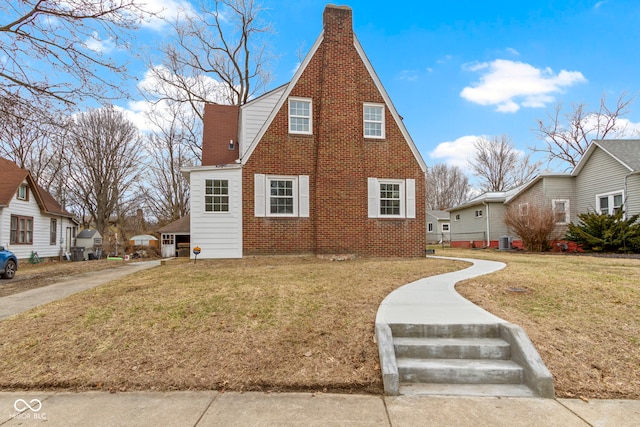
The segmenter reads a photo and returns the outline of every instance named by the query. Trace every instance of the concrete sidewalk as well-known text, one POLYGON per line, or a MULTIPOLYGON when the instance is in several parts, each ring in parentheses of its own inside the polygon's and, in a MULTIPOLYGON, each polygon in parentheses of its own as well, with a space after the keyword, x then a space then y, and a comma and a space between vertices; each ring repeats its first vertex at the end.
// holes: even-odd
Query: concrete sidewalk
POLYGON ((65 298, 71 295, 103 284, 120 278, 133 273, 160 265, 160 261, 154 261, 132 262, 116 267, 98 271, 83 275, 69 280, 56 283, 46 286, 10 295, 4 297, 0 297, 0 320, 4 319, 44 304, 65 298))
POLYGON ((600 400, 586 402, 570 399, 463 397, 388 396, 296 393, 223 393, 212 391, 186 392, 128 392, 120 393, 96 392, 70 393, 0 392, 0 426, 32 425, 63 426, 331 426, 470 426, 474 427, 561 426, 565 427, 580 426, 637 426, 640 418, 640 401, 600 400))

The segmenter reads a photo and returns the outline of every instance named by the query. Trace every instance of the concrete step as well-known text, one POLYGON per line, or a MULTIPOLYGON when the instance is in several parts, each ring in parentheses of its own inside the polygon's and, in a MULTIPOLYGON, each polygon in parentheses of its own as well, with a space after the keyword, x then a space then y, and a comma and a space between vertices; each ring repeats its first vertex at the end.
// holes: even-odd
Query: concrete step
POLYGON ((401 395, 431 395, 454 396, 467 396, 490 397, 496 396, 503 397, 538 397, 530 388, 523 384, 457 384, 415 383, 400 383, 399 388, 401 395))
POLYGON ((498 324, 466 324, 458 325, 444 324, 440 325, 430 324, 389 324, 393 337, 422 337, 445 338, 498 338, 500 335, 500 328, 498 324))
POLYGON ((436 359, 510 359, 511 355, 511 348, 509 343, 499 338, 432 338, 410 337, 398 337, 393 340, 397 357, 411 358, 436 359))
POLYGON ((397 364, 400 383, 441 383, 464 384, 524 384, 524 372, 522 367, 510 360, 448 359, 429 359, 397 358, 397 364))

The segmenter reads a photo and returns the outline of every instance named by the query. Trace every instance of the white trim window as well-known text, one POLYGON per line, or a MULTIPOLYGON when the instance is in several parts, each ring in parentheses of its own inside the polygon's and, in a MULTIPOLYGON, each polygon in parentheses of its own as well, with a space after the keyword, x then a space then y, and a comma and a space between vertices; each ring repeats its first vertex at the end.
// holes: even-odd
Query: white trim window
POLYGON ((481 209, 477 209, 479 210, 475 210, 475 218, 482 218, 483 216, 483 210, 481 209))
POLYGON ((28 190, 28 185, 26 184, 21 184, 18 189, 16 196, 17 199, 20 200, 28 201, 29 200, 28 195, 29 195, 28 190))
POLYGON ((229 212, 229 180, 207 179, 205 181, 205 202, 204 204, 205 212, 210 213, 224 213, 229 212))
POLYGON ((381 139, 385 138, 385 109, 383 104, 378 104, 364 103, 363 108, 364 138, 374 138, 381 139))
POLYGON ((415 180, 411 179, 388 179, 368 178, 368 218, 416 218, 415 180))
POLYGON ((614 192, 596 195, 596 209, 598 213, 612 215, 622 210, 623 210, 623 205, 624 199, 623 190, 614 192))
POLYGON ((448 223, 442 223, 442 232, 444 233, 448 233, 450 230, 450 224, 448 223))
POLYGON ((461 215, 460 214, 456 214, 454 218, 454 221, 460 221, 461 217, 461 215))
POLYGON ((428 223, 427 224, 427 232, 432 233, 434 229, 433 224, 434 223, 430 222, 428 223))
POLYGON ((254 174, 254 208, 256 217, 309 217, 309 176, 281 176, 258 174, 254 174))
POLYGON ((296 134, 312 134, 312 103, 311 99, 303 98, 289 98, 288 106, 289 116, 289 133, 296 134))
POLYGON ((523 204, 519 204, 519 215, 523 217, 524 217, 528 216, 528 212, 529 204, 527 203, 521 203, 523 204))
POLYGON ((556 224, 566 224, 570 222, 570 201, 567 199, 553 199, 552 202, 552 207, 555 219, 556 224))

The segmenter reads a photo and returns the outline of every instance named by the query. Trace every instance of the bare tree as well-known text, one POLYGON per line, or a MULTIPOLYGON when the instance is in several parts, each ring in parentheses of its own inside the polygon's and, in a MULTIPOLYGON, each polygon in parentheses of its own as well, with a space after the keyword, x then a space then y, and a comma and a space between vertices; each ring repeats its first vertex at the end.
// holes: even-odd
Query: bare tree
POLYGON ((604 139, 612 134, 618 137, 624 136, 625 129, 619 120, 628 113, 628 109, 633 100, 627 93, 622 93, 613 106, 607 105, 606 95, 601 96, 599 110, 590 112, 587 105, 583 103, 573 105, 570 111, 562 113, 562 107, 559 103, 553 112, 548 115, 548 121, 537 120, 538 127, 537 132, 543 143, 542 147, 531 147, 535 151, 545 153, 549 162, 557 160, 571 168, 575 167, 593 139, 604 139))
MULTIPOLYGON (((158 65, 151 59, 147 79, 153 83, 141 88, 144 96, 150 101, 186 104, 200 120, 194 132, 200 135, 204 103, 213 103, 243 105, 252 95, 264 89, 272 78, 266 67, 270 59, 267 50, 266 34, 271 32, 271 27, 260 20, 261 7, 255 0, 200 0, 197 13, 186 13, 171 24, 175 34, 174 41, 161 48, 162 59, 158 65)), ((200 158, 200 137, 194 140, 193 152, 200 158)))
POLYGON ((427 170, 426 185, 426 191, 427 209, 444 210, 461 204, 468 198, 470 187, 468 178, 464 173, 462 169, 456 166, 449 166, 445 164, 437 164, 427 170))
POLYGON ((24 99, 29 99, 32 106, 39 106, 41 102, 54 101, 69 104, 78 99, 91 98, 103 98, 107 92, 105 86, 117 93, 122 94, 117 83, 107 81, 103 72, 107 70, 110 77, 125 74, 125 68, 102 55, 93 45, 106 40, 116 48, 125 47, 127 43, 122 37, 124 30, 135 29, 142 18, 150 15, 141 9, 137 0, 21 0, 0 3, 0 51, 3 58, 0 64, 0 109, 24 99))
POLYGON ((539 171, 541 163, 537 162, 531 163, 530 154, 523 155, 513 145, 508 136, 504 135, 489 139, 482 137, 478 138, 474 145, 475 151, 473 159, 469 161, 472 172, 479 179, 482 191, 505 191, 523 184, 533 178, 539 171))
POLYGON ((130 210, 128 204, 133 197, 130 190, 138 178, 141 148, 141 138, 135 125, 126 118, 123 113, 113 107, 90 110, 80 114, 76 117, 70 137, 70 141, 74 154, 74 159, 69 165, 69 189, 79 209, 90 215, 100 233, 104 235, 110 216, 130 210))
POLYGON ((162 223, 168 223, 183 217, 189 213, 189 183, 181 173, 181 167, 194 165, 194 159, 186 143, 189 138, 189 133, 182 128, 182 122, 179 118, 180 114, 174 114, 171 121, 160 120, 155 131, 147 136, 148 148, 153 154, 148 165, 148 178, 141 190, 144 195, 145 201, 151 215, 158 219, 162 223))

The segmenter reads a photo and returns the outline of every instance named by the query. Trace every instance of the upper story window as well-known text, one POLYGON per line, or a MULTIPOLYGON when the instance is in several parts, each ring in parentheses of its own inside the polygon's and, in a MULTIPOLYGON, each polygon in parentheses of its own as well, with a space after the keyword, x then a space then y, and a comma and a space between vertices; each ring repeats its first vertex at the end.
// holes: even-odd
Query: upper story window
POLYGON ((384 105, 380 104, 364 104, 364 138, 385 138, 385 122, 384 105))
POLYGON ((527 203, 521 203, 523 204, 519 204, 519 212, 520 216, 528 216, 528 212, 529 204, 527 203))
POLYGON ((229 184, 228 180, 219 180, 205 179, 205 212, 229 212, 229 184))
POLYGON ((312 103, 310 99, 300 98, 289 98, 289 132, 297 134, 312 134, 312 103))
POLYGON ((17 199, 22 200, 28 200, 29 193, 28 190, 28 185, 24 184, 23 184, 19 186, 17 193, 17 199))
POLYGON ((556 199, 552 201, 552 205, 555 218, 555 222, 558 224, 565 224, 569 223, 569 218, 570 220, 569 213, 570 213, 569 206, 569 200, 563 199, 556 199))
POLYGON ((460 221, 461 217, 460 214, 456 214, 454 220, 456 221, 460 221))
POLYGON ((623 191, 613 192, 608 194, 604 194, 596 195, 596 208, 599 213, 612 215, 622 210, 623 208, 623 191))
POLYGON ((476 218, 480 218, 483 217, 483 212, 480 208, 479 210, 475 210, 475 216, 476 218))

